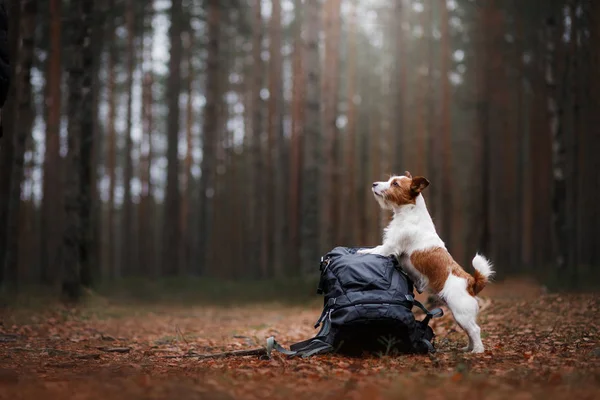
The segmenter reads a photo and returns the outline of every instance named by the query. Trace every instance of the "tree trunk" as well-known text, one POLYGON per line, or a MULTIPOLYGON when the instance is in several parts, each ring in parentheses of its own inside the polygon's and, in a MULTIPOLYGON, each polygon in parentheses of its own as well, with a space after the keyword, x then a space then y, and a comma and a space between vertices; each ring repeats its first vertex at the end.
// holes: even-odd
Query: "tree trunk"
POLYGON ((319 156, 321 123, 320 118, 320 64, 319 60, 320 4, 319 0, 308 0, 305 7, 306 13, 306 42, 307 46, 306 59, 306 68, 307 76, 305 106, 306 121, 304 143, 304 153, 302 195, 301 262, 303 271, 307 272, 313 269, 315 264, 319 261, 321 250, 319 244, 319 169, 320 161, 319 156))
POLYGON ((324 10, 325 55, 324 60, 323 99, 323 120, 324 152, 323 156, 325 168, 323 179, 321 183, 322 214, 321 223, 321 248, 329 248, 334 246, 338 216, 336 212, 339 206, 339 197, 336 190, 338 178, 337 169, 337 113, 339 83, 338 79, 339 69, 340 17, 341 0, 326 0, 324 10))
POLYGON ((167 173, 167 186, 164 212, 163 249, 162 271, 167 275, 177 275, 179 266, 178 256, 179 254, 180 230, 179 226, 180 218, 179 166, 178 149, 179 127, 179 100, 181 89, 181 71, 182 47, 181 35, 182 31, 182 11, 181 0, 173 0, 171 10, 171 25, 169 33, 171 47, 170 51, 169 74, 167 85, 168 112, 167 123, 168 144, 167 153, 168 168, 167 173))
POLYGON ((283 62, 281 53, 282 49, 281 0, 272 0, 272 8, 269 28, 270 38, 269 83, 269 101, 268 134, 269 152, 267 158, 271 165, 267 169, 271 182, 267 185, 269 196, 268 200, 271 204, 267 206, 268 217, 268 225, 270 234, 269 253, 272 261, 274 273, 278 277, 282 277, 284 273, 286 236, 285 217, 286 200, 284 191, 285 183, 285 172, 282 118, 284 101, 283 96, 282 70, 283 62))
MULTIPOLYGON (((462 249, 454 249, 453 244, 461 242, 460 238, 462 233, 453 229, 454 219, 459 220, 461 218, 452 218, 456 211, 454 205, 460 203, 457 203, 459 191, 453 190, 452 187, 453 168, 452 163, 452 132, 451 109, 451 89, 449 80, 451 56, 451 47, 449 23, 449 14, 446 2, 442 0, 439 4, 440 9, 441 31, 441 122, 442 136, 441 169, 438 171, 443 178, 437 181, 442 184, 438 190, 443 196, 441 207, 438 211, 443 217, 443 225, 441 233, 443 240, 449 243, 448 247, 456 251, 457 254, 462 254, 462 249)), ((429 133, 433 136, 433 131, 429 133)))
POLYGON ((125 14, 127 34, 127 63, 126 67, 127 75, 126 80, 127 102, 125 142, 125 160, 123 180, 124 193, 123 204, 122 230, 121 265, 127 275, 137 272, 137 266, 133 264, 133 233, 131 183, 133 176, 133 168, 132 151, 133 147, 132 136, 132 120, 133 76, 135 65, 136 52, 134 47, 135 29, 135 21, 134 0, 127 0, 125 14))
MULTIPOLYGON (((108 51, 107 70, 108 77, 107 88, 108 107, 106 124, 108 133, 107 166, 109 181, 109 198, 107 206, 108 210, 106 236, 107 234, 107 254, 105 258, 106 266, 106 272, 103 274, 110 279, 118 278, 120 275, 115 256, 115 210, 116 206, 115 201, 116 179, 116 129, 115 125, 116 115, 116 76, 115 65, 117 61, 117 56, 115 26, 114 18, 109 17, 108 20, 106 34, 106 42, 109 47, 108 51)), ((115 0, 108 0, 108 10, 114 9, 115 5, 115 0)))
MULTIPOLYGON (((4 268, 6 280, 16 285, 18 280, 19 216, 21 201, 21 183, 23 179, 25 143, 30 132, 31 124, 23 122, 15 125, 13 133, 13 162, 10 181, 10 190, 8 194, 8 209, 6 251, 4 268)), ((33 117, 31 90, 31 71, 34 54, 34 38, 37 9, 37 0, 24 0, 22 4, 20 23, 21 48, 19 52, 16 85, 18 89, 17 94, 17 101, 18 107, 15 121, 31 121, 33 117)))
POLYGON ((200 194, 201 202, 199 236, 199 253, 201 258, 198 262, 200 274, 206 272, 211 260, 208 254, 211 242, 210 238, 214 213, 215 180, 217 157, 220 98, 220 45, 219 47, 221 14, 222 9, 219 0, 208 0, 207 8, 208 33, 206 75, 206 87, 205 91, 206 103, 204 108, 203 125, 203 155, 201 165, 200 194))
POLYGON ((193 141, 194 119, 193 100, 194 92, 193 85, 195 76, 193 66, 193 57, 194 53, 193 46, 193 38, 194 32, 190 25, 186 37, 186 50, 187 54, 186 65, 187 69, 186 84, 187 95, 186 110, 186 152, 183 171, 185 191, 182 200, 181 225, 181 244, 180 248, 181 254, 180 259, 182 271, 187 271, 191 263, 190 254, 190 249, 192 234, 190 223, 193 214, 191 209, 193 181, 192 171, 193 157, 193 141))
POLYGON ((303 57, 305 50, 304 43, 302 37, 302 0, 295 0, 294 5, 295 14, 294 27, 294 34, 292 100, 292 123, 290 145, 290 169, 289 192, 289 251, 288 260, 297 272, 300 264, 300 222, 300 193, 302 162, 302 155, 304 124, 304 89, 305 77, 303 65, 303 57))
POLYGON ((50 43, 49 58, 46 79, 46 105, 47 109, 45 150, 44 157, 43 199, 42 208, 42 227, 41 231, 42 251, 41 261, 42 265, 41 281, 45 284, 51 284, 57 281, 57 270, 60 241, 60 225, 63 219, 61 215, 63 211, 59 197, 60 193, 55 189, 59 187, 61 179, 60 135, 61 111, 61 82, 62 78, 61 57, 62 41, 61 37, 62 25, 62 0, 50 0, 50 43))
POLYGON ((79 107, 80 117, 80 153, 79 166, 80 180, 79 184, 80 222, 81 226, 80 235, 79 259, 80 273, 80 281, 83 286, 90 287, 92 283, 92 272, 96 261, 93 256, 94 245, 93 240, 94 232, 93 221, 93 187, 96 183, 95 178, 92 174, 93 169, 94 132, 94 90, 93 86, 95 69, 94 62, 99 60, 94 57, 95 47, 91 44, 94 13, 94 1, 86 1, 81 6, 81 34, 84 37, 80 38, 82 62, 81 91, 79 107))
POLYGON ((251 133, 250 146, 250 168, 252 172, 250 182, 251 186, 250 205, 250 225, 254 232, 250 244, 251 251, 250 258, 250 263, 256 270, 258 275, 267 276, 266 266, 262 261, 264 221, 264 214, 266 207, 264 203, 264 179, 263 158, 261 148, 261 138, 263 131, 263 120, 262 107, 263 103, 260 92, 263 87, 263 65, 262 56, 263 24, 261 10, 261 0, 254 0, 253 5, 252 32, 252 72, 251 76, 250 129, 251 133))
MULTIPOLYGON (((80 263, 80 252, 82 240, 81 213, 82 204, 81 191, 82 187, 81 152, 81 147, 84 141, 83 123, 84 111, 89 111, 89 103, 87 109, 82 108, 82 101, 90 102, 91 98, 89 91, 84 96, 84 68, 84 59, 83 54, 89 44, 89 30, 85 24, 91 25, 86 16, 81 2, 70 2, 68 13, 69 17, 68 47, 69 61, 67 66, 68 80, 68 114, 69 118, 68 127, 68 146, 65 194, 65 223, 63 237, 63 255, 62 293, 68 300, 76 300, 81 296, 80 263)), ((86 9, 90 6, 90 2, 87 3, 86 9)))
POLYGON ((343 170, 345 173, 343 177, 344 185, 342 185, 342 195, 344 200, 341 203, 339 220, 341 224, 341 230, 343 233, 342 243, 347 246, 353 246, 358 245, 358 239, 356 235, 357 226, 356 219, 351 216, 358 216, 356 211, 357 185, 356 153, 357 109, 356 99, 357 93, 357 8, 355 4, 351 3, 351 8, 348 25, 347 66, 347 89, 346 104, 347 122, 345 131, 344 146, 344 159, 343 170))
MULTIPOLYGON (((143 60, 142 115, 143 134, 140 151, 140 166, 141 191, 138 223, 139 239, 139 257, 140 267, 145 269, 139 272, 156 277, 159 273, 155 255, 156 250, 155 239, 156 232, 154 225, 155 217, 153 203, 153 189, 151 175, 152 159, 153 155, 152 134, 154 128, 153 119, 153 91, 154 79, 152 67, 153 61, 152 53, 153 41, 153 33, 144 36, 143 43, 143 60)), ((146 6, 144 18, 145 31, 151 30, 153 17, 153 3, 146 6)))
MULTIPOLYGON (((4 136, 0 142, 0 193, 9 193, 11 186, 11 180, 14 157, 14 149, 13 142, 16 130, 18 117, 16 116, 18 103, 16 77, 17 79, 18 54, 20 43, 20 22, 21 6, 19 0, 11 0, 8 11, 8 15, 10 19, 8 30, 9 56, 10 60, 15 60, 10 63, 10 73, 12 77, 7 96, 6 102, 2 110, 2 127, 4 136)), ((4 267, 7 249, 7 239, 9 196, 0 196, 0 284, 5 280, 4 271, 4 267)))

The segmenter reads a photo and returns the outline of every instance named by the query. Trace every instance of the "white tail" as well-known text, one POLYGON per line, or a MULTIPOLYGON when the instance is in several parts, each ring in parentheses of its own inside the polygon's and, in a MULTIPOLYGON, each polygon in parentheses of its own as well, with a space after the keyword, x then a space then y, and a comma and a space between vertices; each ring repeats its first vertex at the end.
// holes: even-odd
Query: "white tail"
POLYGON ((472 261, 472 264, 475 270, 485 277, 487 280, 494 275, 494 271, 493 271, 491 262, 482 255, 476 254, 472 261))

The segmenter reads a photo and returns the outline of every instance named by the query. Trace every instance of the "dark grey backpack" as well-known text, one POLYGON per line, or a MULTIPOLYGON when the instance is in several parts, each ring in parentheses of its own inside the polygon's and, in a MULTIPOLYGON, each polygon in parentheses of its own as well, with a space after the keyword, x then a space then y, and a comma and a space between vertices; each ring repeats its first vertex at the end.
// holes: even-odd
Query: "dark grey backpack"
POLYGON ((355 248, 337 247, 323 257, 320 266, 321 276, 317 293, 324 295, 324 306, 323 311, 315 326, 321 328, 315 337, 292 345, 290 350, 286 350, 272 338, 268 339, 267 349, 268 355, 273 348, 288 355, 308 357, 312 355, 328 352, 335 352, 351 355, 360 355, 364 353, 380 353, 387 354, 436 352, 432 343, 434 335, 429 323, 431 318, 442 316, 443 312, 439 308, 429 311, 413 297, 413 284, 404 272, 400 270, 396 258, 373 255, 355 254, 359 249, 355 248), (411 309, 415 306, 421 308, 427 316, 421 321, 416 321, 411 309))

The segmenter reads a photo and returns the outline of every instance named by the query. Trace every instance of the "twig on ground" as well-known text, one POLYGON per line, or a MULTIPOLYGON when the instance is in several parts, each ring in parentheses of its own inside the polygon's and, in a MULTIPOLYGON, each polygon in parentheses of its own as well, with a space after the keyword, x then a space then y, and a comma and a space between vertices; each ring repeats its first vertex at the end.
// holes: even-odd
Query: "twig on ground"
POLYGON ((97 347, 97 349, 105 352, 122 353, 128 353, 132 350, 131 349, 130 347, 97 347))
POLYGON ((265 348, 257 348, 259 349, 242 350, 228 351, 219 353, 207 354, 188 353, 188 354, 179 355, 163 356, 163 358, 193 358, 204 359, 219 358, 239 356, 257 356, 266 355, 267 353, 265 348))

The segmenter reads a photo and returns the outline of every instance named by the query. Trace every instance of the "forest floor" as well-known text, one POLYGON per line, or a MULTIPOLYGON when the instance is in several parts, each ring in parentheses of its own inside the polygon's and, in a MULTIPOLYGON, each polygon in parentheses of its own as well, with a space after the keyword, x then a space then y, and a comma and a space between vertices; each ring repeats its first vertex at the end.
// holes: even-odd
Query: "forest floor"
POLYGON ((274 335, 283 346, 311 337, 315 332, 312 327, 320 312, 318 302, 303 306, 269 304, 228 307, 224 306, 124 304, 106 298, 75 308, 56 305, 36 309, 5 306, 0 311, 0 399, 179 399, 355 399, 359 398, 378 399, 552 399, 557 398, 600 399, 600 294, 548 294, 538 286, 520 281, 489 285, 481 294, 484 305, 480 317, 486 353, 477 355, 463 353, 459 349, 466 344, 466 336, 457 330, 450 313, 432 323, 436 336, 437 354, 416 356, 351 358, 335 355, 322 355, 307 359, 288 358, 276 352, 271 360, 261 360, 254 356, 217 359, 173 358, 188 352, 207 353, 260 347, 266 337, 274 335))

